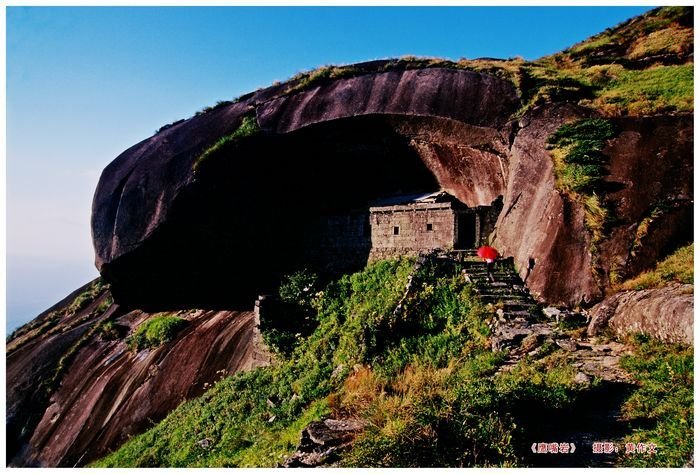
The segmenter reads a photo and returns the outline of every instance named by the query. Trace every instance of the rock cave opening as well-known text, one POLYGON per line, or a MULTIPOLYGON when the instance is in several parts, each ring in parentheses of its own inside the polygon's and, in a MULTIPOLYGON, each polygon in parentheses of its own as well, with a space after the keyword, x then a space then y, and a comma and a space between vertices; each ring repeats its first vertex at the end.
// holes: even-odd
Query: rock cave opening
MULTIPOLYGON (((249 307, 258 293, 274 290, 283 275, 307 266, 328 275, 361 269, 367 262, 372 248, 368 210, 380 198, 432 193, 446 189, 457 197, 462 206, 490 205, 502 195, 502 168, 492 153, 477 173, 463 172, 464 181, 457 183, 440 178, 442 166, 473 168, 474 155, 464 159, 465 151, 484 155, 485 151, 470 149, 450 136, 442 137, 436 132, 444 127, 440 119, 364 116, 318 124, 285 134, 262 134, 241 140, 198 170, 194 183, 177 198, 165 222, 138 248, 105 266, 102 273, 110 280, 116 300, 128 305, 154 310, 167 310, 183 306, 216 307, 249 307)), ((469 218, 465 217, 460 223, 462 236, 457 246, 469 246, 477 241, 476 222, 468 229, 469 218)), ((500 210, 490 217, 494 224, 500 210)))

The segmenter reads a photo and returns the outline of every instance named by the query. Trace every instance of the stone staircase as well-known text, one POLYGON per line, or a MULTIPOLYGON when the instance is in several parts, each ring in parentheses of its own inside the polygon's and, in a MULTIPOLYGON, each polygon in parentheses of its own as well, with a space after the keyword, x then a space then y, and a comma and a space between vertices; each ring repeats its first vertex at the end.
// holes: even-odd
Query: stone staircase
POLYGON ((538 311, 537 304, 515 270, 512 258, 496 261, 492 274, 494 281, 489 280, 485 263, 474 258, 468 258, 461 262, 462 272, 466 281, 472 284, 481 301, 486 304, 491 304, 496 307, 499 319, 511 320, 517 318, 527 318, 538 311))
POLYGON ((506 365, 513 363, 524 355, 523 351, 530 346, 535 347, 556 332, 555 324, 551 321, 543 321, 543 316, 539 306, 532 296, 515 269, 512 257, 498 260, 494 265, 492 273, 493 281, 488 276, 486 265, 476 254, 476 249, 447 252, 444 256, 459 264, 465 280, 472 285, 481 301, 494 308, 494 316, 490 323, 492 330, 492 350, 497 351, 505 350, 510 353, 506 365), (529 337, 532 343, 522 344, 529 337))

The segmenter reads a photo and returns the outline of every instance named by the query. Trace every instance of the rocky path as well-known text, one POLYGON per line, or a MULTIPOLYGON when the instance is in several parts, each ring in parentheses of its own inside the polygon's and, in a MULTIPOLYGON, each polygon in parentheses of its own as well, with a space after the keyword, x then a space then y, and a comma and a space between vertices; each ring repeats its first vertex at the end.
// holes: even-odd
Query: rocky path
POLYGON ((571 328, 584 328, 588 322, 585 314, 550 307, 544 308, 538 305, 515 270, 512 259, 503 259, 495 265, 492 280, 488 277, 485 264, 471 252, 462 253, 451 257, 460 263, 465 280, 472 284, 481 301, 496 309, 490 325, 492 329, 492 350, 507 351, 507 358, 499 371, 508 371, 525 357, 534 361, 553 351, 560 351, 568 364, 576 369, 575 383, 592 387, 577 405, 577 409, 563 419, 543 421, 537 433, 532 433, 534 442, 565 441, 576 445, 579 451, 569 455, 542 456, 534 453, 527 463, 538 466, 613 466, 617 454, 592 454, 593 442, 619 441, 626 433, 626 424, 620 419, 620 406, 633 387, 630 377, 619 365, 620 357, 628 352, 628 348, 620 343, 599 338, 588 338, 584 330, 576 331, 571 328))

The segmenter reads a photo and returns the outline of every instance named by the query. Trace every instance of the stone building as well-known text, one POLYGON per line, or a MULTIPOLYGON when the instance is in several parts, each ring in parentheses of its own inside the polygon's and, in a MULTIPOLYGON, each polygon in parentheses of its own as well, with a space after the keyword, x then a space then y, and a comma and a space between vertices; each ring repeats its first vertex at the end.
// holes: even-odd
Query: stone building
POLYGON ((492 231, 501 206, 481 206, 473 208, 468 207, 446 192, 440 191, 428 194, 398 196, 377 201, 369 210, 369 217, 371 245, 370 260, 413 254, 434 249, 468 249, 478 247, 492 231))
POLYGON ((453 196, 443 191, 430 193, 397 196, 380 199, 371 203, 369 209, 357 210, 343 214, 321 216, 308 223, 305 239, 305 260, 321 270, 338 271, 353 271, 363 267, 369 261, 406 255, 415 255, 423 251, 475 248, 484 242, 493 229, 502 206, 500 198, 489 206, 468 207, 453 196))

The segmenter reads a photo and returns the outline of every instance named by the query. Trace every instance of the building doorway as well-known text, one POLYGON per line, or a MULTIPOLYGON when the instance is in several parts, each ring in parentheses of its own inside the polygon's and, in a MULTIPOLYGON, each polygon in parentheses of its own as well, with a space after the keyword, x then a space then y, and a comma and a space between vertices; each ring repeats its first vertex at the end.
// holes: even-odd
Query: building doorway
POLYGON ((460 250, 474 248, 477 243, 477 215, 473 213, 457 214, 457 231, 455 249, 460 250))

